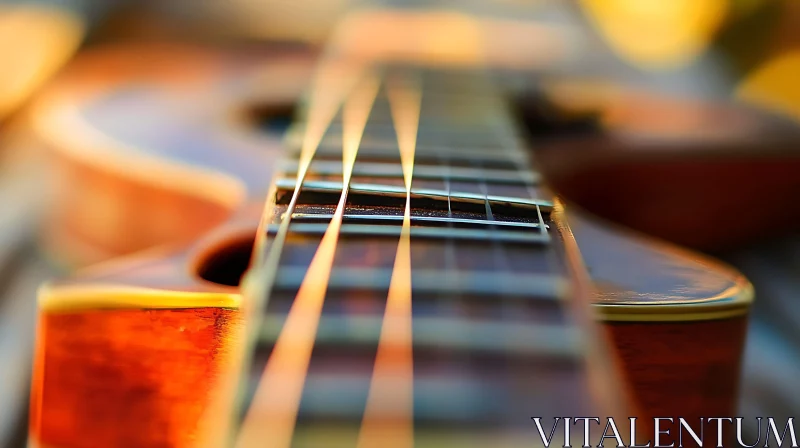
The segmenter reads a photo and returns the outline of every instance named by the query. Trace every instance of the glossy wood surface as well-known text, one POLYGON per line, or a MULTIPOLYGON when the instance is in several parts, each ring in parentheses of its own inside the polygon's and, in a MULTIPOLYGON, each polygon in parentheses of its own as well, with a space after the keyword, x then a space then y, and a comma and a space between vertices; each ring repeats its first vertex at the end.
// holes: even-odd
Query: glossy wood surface
MULTIPOLYGON (((625 381, 633 392, 645 442, 653 436, 653 417, 684 418, 698 434, 702 426, 698 423, 701 418, 736 415, 737 398, 747 322, 745 317, 699 322, 642 323, 628 322, 606 322, 604 326, 618 353, 625 381)), ((672 425, 671 435, 662 437, 663 444, 678 443, 676 436, 677 425, 672 425)), ((710 434, 705 439, 705 446, 712 446, 716 439, 709 427, 704 430, 710 434)), ((686 435, 683 440, 684 446, 698 446, 686 435)))
MULTIPOLYGON (((543 161, 543 166, 550 166, 549 180, 555 189, 590 212, 654 236, 700 250, 719 251, 793 232, 800 214, 796 207, 790 205, 800 190, 800 157, 758 156, 729 157, 725 158, 688 156, 681 159, 659 156, 611 156, 598 158, 594 162, 587 161, 568 168, 553 166, 559 162, 543 161), (602 190, 595 188, 599 181, 605 186, 602 190)), ((786 149, 791 154, 799 147, 786 149)), ((550 153, 553 158, 561 157, 550 153)))
POLYGON ((530 131, 540 139, 536 154, 543 173, 554 190, 593 214, 680 245, 704 251, 720 251, 793 231, 800 214, 789 205, 800 192, 800 181, 796 175, 800 167, 800 127, 787 117, 748 105, 726 101, 671 97, 662 93, 628 90, 620 86, 595 86, 579 83, 552 88, 548 107, 536 109, 522 105, 530 131), (541 121, 549 113, 552 119, 541 121))
POLYGON ((210 400, 220 374, 226 367, 231 335, 239 320, 237 310, 218 308, 149 310, 123 309, 42 314, 39 324, 38 347, 33 388, 30 426, 34 442, 50 447, 87 447, 135 446, 144 447, 190 446, 197 437, 198 423, 210 400))

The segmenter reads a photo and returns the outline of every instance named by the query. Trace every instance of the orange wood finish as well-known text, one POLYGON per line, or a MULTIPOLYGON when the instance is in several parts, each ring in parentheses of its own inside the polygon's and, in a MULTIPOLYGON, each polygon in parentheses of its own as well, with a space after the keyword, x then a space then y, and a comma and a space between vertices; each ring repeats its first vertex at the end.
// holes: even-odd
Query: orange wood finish
MULTIPOLYGON (((50 157, 55 179, 53 204, 42 237, 45 248, 59 263, 71 268, 84 266, 183 238, 197 237, 219 224, 232 212, 231 208, 204 199, 125 175, 125 170, 112 170, 92 159, 80 160, 61 148, 72 141, 64 136, 64 142, 42 137, 41 142, 50 157), (144 207, 149 213, 141 213, 144 207)), ((219 70, 219 60, 215 52, 186 45, 162 44, 129 45, 124 52, 113 46, 96 48, 75 59, 42 96, 40 102, 64 90, 71 93, 90 92, 116 85, 123 80, 158 80, 178 87, 181 83, 206 82, 219 70), (137 51, 146 52, 146 56, 132 57, 137 51)), ((106 151, 112 156, 118 149, 110 146, 106 151)), ((37 106, 35 113, 41 114, 37 106)))
POLYGON ((188 446, 195 436, 197 423, 206 407, 217 377, 223 368, 231 333, 239 321, 238 311, 222 308, 197 308, 193 309, 135 310, 94 310, 65 313, 43 313, 40 318, 38 347, 32 396, 30 431, 34 441, 42 446, 99 447, 147 446, 151 447, 188 446))
MULTIPOLYGON (((652 418, 657 417, 674 418, 683 417, 695 431, 699 431, 699 418, 735 416, 736 412, 740 368, 746 332, 747 317, 737 317, 728 319, 697 322, 606 322, 604 326, 619 359, 622 379, 630 390, 639 419, 636 425, 645 439, 653 437, 652 418)), ((677 425, 677 419, 676 424, 663 426, 672 429, 670 436, 662 436, 662 445, 669 445, 673 439, 677 425)), ((716 435, 708 427, 709 436, 704 438, 704 445, 713 447, 716 443, 716 435)), ((688 435, 683 438, 684 446, 696 446, 688 435)))
POLYGON ((82 266, 129 254, 143 249, 186 239, 196 239, 225 221, 232 213, 231 208, 192 195, 141 182, 136 179, 125 177, 62 155, 53 151, 53 163, 58 181, 59 200, 52 206, 43 237, 50 252, 62 263, 68 266, 82 266))

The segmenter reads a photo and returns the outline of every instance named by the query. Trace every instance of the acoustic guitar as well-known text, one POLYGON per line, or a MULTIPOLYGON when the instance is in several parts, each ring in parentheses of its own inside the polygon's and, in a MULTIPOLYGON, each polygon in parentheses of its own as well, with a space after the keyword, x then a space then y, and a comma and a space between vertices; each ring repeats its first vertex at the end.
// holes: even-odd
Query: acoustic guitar
MULTIPOLYGON (((717 261, 598 222, 555 197, 544 184, 504 93, 503 82, 484 68, 433 67, 323 57, 310 72, 307 55, 270 53, 228 57, 181 51, 181 65, 163 61, 173 50, 140 56, 142 71, 131 71, 129 62, 104 65, 115 74, 99 82, 78 69, 40 108, 38 127, 72 161, 73 179, 84 182, 105 172, 107 187, 84 189, 87 215, 75 214, 75 238, 62 236, 65 245, 123 229, 134 239, 176 243, 88 269, 70 279, 42 287, 30 419, 30 444, 43 447, 102 447, 117 446, 360 447, 537 446, 548 432, 556 444, 584 442, 581 425, 549 431, 555 417, 615 417, 621 425, 638 416, 639 426, 618 430, 652 439, 652 417, 682 417, 696 426, 699 418, 734 415, 740 359, 752 289, 743 276, 717 261), (302 85, 307 91, 282 145, 264 131, 302 85), (262 123, 241 118, 261 110, 262 123), (119 190, 136 200, 119 202, 119 190)), ((130 61, 125 50, 109 60, 130 61)), ((107 245, 84 246, 102 253, 107 245)))

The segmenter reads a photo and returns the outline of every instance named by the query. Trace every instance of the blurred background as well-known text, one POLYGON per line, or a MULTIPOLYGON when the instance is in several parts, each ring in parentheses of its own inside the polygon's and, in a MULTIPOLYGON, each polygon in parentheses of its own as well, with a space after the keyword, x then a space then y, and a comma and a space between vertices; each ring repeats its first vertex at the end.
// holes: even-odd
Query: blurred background
MULTIPOLYGON (((402 8, 430 4, 444 11, 467 11, 484 20, 479 25, 493 39, 478 53, 470 39, 451 39, 432 52, 418 51, 435 62, 491 63, 510 73, 508 86, 530 132, 547 144, 533 149, 550 184, 567 199, 592 212, 644 232, 715 255, 741 269, 755 284, 757 298, 748 337, 740 415, 785 418, 800 408, 800 391, 793 382, 800 376, 800 209, 800 141, 789 123, 800 119, 800 3, 790 0, 497 0, 477 1, 402 2, 402 8), (591 142, 579 150, 559 148, 559 137, 584 132, 613 132, 615 126, 658 136, 666 142, 657 155, 644 152, 634 144, 618 148, 591 142), (747 110, 765 111, 750 133, 751 120, 705 104, 735 105, 747 110)), ((100 158, 124 157, 134 147, 145 147, 153 136, 139 130, 175 128, 192 133, 189 117, 218 120, 221 126, 251 125, 266 133, 279 133, 315 57, 332 41, 341 51, 370 52, 376 50, 338 22, 345 13, 366 2, 351 0, 183 0, 157 1, 98 0, 0 1, 0 345, 0 446, 16 447, 25 445, 27 401, 36 316, 36 288, 45 280, 89 264, 181 238, 191 238, 223 221, 229 212, 223 201, 199 206, 202 222, 180 223, 167 197, 160 204, 144 203, 118 179, 157 176, 157 172, 96 171, 87 167, 100 158), (136 103, 133 88, 98 105, 91 95, 119 84, 153 83, 179 97, 185 85, 223 79, 230 96, 136 103), (276 55, 298 61, 290 75, 296 83, 277 92, 266 89, 258 73, 276 55), (218 107, 233 98, 249 98, 234 122, 218 107), (97 129, 114 129, 113 139, 97 129)), ((447 26, 456 32, 473 26, 446 14, 406 32, 410 35, 447 26)), ((412 38, 388 39, 384 43, 401 56, 412 38)), ((346 24, 381 30, 381 22, 356 18, 346 24)), ((192 157, 205 157, 201 147, 192 157)))

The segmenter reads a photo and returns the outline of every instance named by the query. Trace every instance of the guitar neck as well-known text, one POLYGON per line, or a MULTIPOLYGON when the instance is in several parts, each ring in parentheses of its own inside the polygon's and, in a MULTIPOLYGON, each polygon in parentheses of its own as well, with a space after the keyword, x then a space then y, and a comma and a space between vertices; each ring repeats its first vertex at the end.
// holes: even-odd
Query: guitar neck
MULTIPOLYGON (((315 439, 337 424, 343 441, 385 436, 398 429, 406 438, 416 430, 416 442, 438 440, 458 441, 468 437, 499 437, 508 444, 532 430, 528 415, 561 415, 588 395, 579 331, 565 301, 576 293, 562 229, 556 222, 553 200, 533 170, 506 104, 485 73, 429 71, 385 68, 382 76, 357 82, 329 123, 310 157, 304 141, 315 127, 314 91, 307 109, 290 134, 288 155, 274 184, 275 194, 266 210, 256 265, 248 276, 250 299, 261 305, 263 321, 252 359, 255 384, 239 439, 245 445, 267 434, 285 434, 285 440, 315 439), (364 89, 373 89, 355 147, 351 140, 358 117, 351 105, 365 96, 364 89), (274 379, 289 371, 301 376, 294 396, 288 398, 274 379), (259 427, 263 422, 297 420, 297 428, 259 427), (301 362, 283 352, 306 353, 301 362)), ((586 412, 595 404, 585 401, 586 412)))

